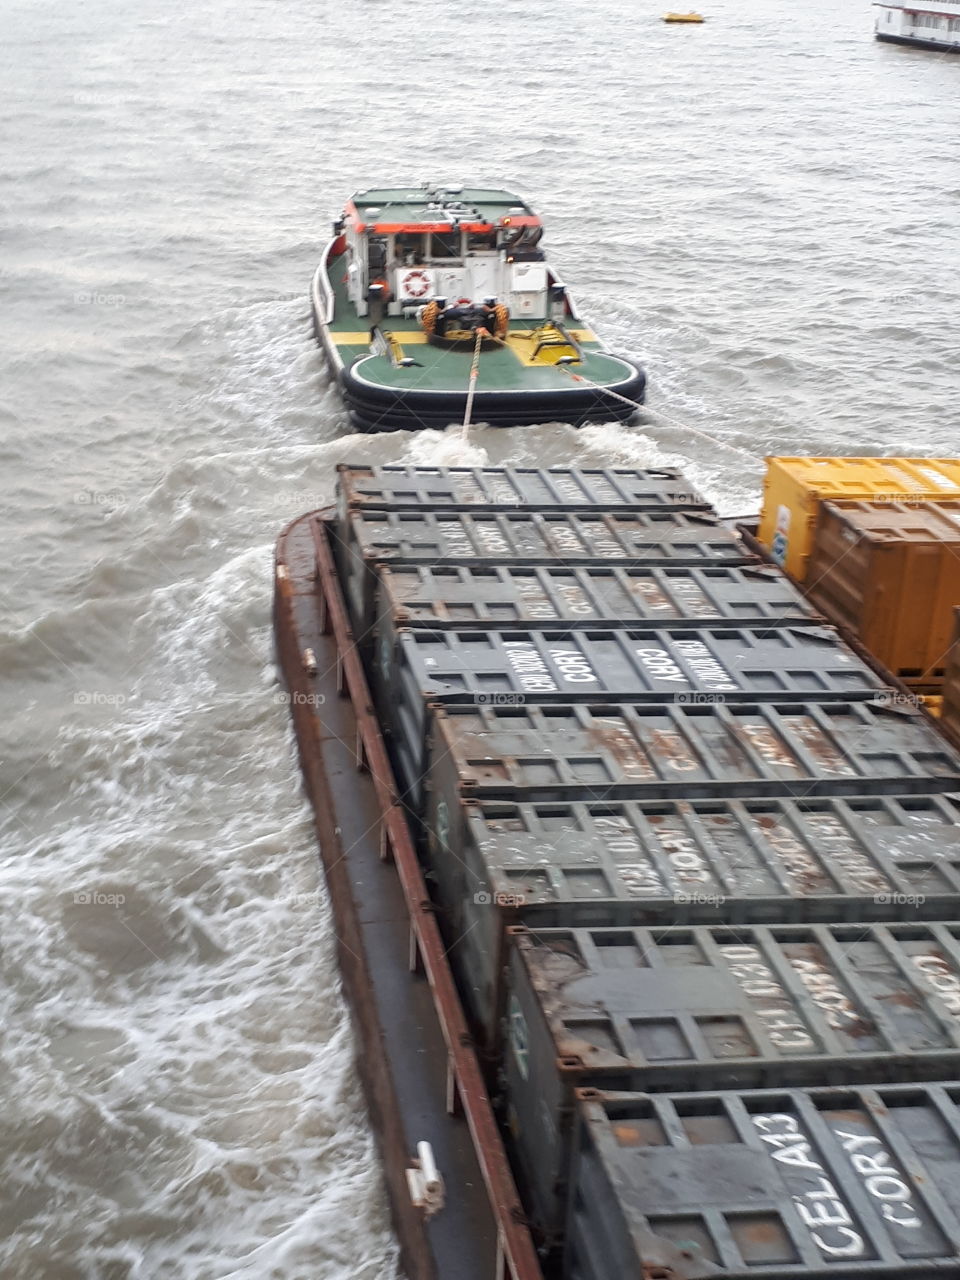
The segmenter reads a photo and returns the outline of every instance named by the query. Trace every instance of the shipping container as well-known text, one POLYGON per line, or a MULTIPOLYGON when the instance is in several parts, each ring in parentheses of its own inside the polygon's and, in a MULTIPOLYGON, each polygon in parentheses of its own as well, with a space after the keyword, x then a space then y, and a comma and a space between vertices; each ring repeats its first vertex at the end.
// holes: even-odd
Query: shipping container
POLYGON ((960 746, 960 606, 953 609, 953 631, 945 666, 942 700, 939 710, 939 716, 941 728, 951 741, 960 746))
POLYGON ((468 467, 358 466, 338 465, 338 510, 341 520, 349 508, 392 511, 408 508, 436 510, 475 510, 479 508, 515 507, 531 511, 564 511, 581 506, 630 512, 643 508, 675 509, 711 507, 705 498, 697 492, 677 469, 587 468, 468 467))
POLYGON ((960 501, 909 504, 888 502, 822 502, 807 577, 807 589, 818 608, 832 620, 852 631, 879 662, 918 692, 937 693, 942 685, 945 659, 951 636, 953 606, 960 601, 960 501))
POLYGON ((574 1089, 586 1086, 615 1091, 666 1092, 887 1083, 955 1078, 960 1069, 960 923, 888 924, 513 931, 504 1059, 507 1114, 534 1221, 550 1236, 561 1232, 570 1164, 574 1089))
POLYGON ((507 928, 520 922, 530 928, 650 925, 883 921, 908 910, 912 918, 960 919, 960 798, 953 796, 883 796, 850 799, 584 802, 551 803, 467 802, 455 829, 465 836, 451 845, 451 831, 427 830, 427 862, 460 987, 480 1041, 493 1045, 505 1007, 504 974, 507 928))
POLYGON ((799 583, 805 581, 820 501, 846 499, 896 502, 932 499, 960 499, 960 460, 950 459, 768 457, 758 538, 774 557, 799 583))
POLYGON ((577 1138, 569 1200, 565 1280, 612 1280, 629 1277, 694 1280, 721 1275, 727 1280, 939 1280, 960 1275, 960 1083, 849 1088, 650 1095, 581 1091, 577 1105, 577 1138))
POLYGON ((413 566, 381 569, 381 614, 377 628, 415 627, 424 629, 538 626, 561 622, 564 627, 617 626, 656 626, 672 622, 709 625, 734 624, 739 626, 814 625, 823 621, 796 588, 776 569, 767 565, 693 568, 545 567, 526 569, 497 566, 477 570, 449 564, 439 567, 413 566))
MULTIPOLYGON (((687 799, 922 794, 960 790, 960 759, 921 712, 889 703, 834 702, 819 704, 701 704, 693 696, 689 703, 660 706, 617 704, 547 706, 523 705, 451 706, 436 709, 426 762, 398 749, 396 758, 408 805, 435 826, 457 826, 461 799, 530 801, 632 799, 687 799)), ((464 839, 464 833, 453 831, 451 839, 464 839)))
POLYGON ((638 511, 630 515, 589 510, 577 513, 544 513, 513 511, 471 513, 422 511, 374 512, 351 510, 337 527, 336 550, 341 580, 356 631, 361 634, 372 627, 376 619, 377 568, 378 564, 440 567, 454 563, 470 568, 555 566, 578 567, 617 564, 623 567, 670 565, 699 568, 710 562, 732 565, 757 563, 736 535, 707 510, 638 511))
POLYGON ((877 675, 842 642, 833 629, 786 626, 761 632, 736 628, 665 628, 654 631, 613 630, 543 631, 400 631, 391 646, 392 632, 384 628, 378 637, 377 660, 370 674, 382 720, 390 726, 400 749, 414 755, 422 750, 430 704, 484 704, 495 701, 543 704, 601 700, 683 704, 692 699, 725 703, 749 701, 808 702, 823 699, 870 699, 887 690, 877 675))

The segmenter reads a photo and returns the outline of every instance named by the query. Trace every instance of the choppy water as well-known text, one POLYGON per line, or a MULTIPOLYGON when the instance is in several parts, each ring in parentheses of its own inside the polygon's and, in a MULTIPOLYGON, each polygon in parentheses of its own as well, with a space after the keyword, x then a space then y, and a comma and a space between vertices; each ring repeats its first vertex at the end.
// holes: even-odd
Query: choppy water
POLYGON ((352 436, 310 334, 306 290, 330 217, 353 188, 386 179, 510 182, 547 214, 550 246, 587 313, 614 345, 648 364, 652 404, 741 449, 794 453, 956 453, 956 333, 960 310, 960 59, 874 44, 867 1, 703 0, 704 28, 663 27, 660 5, 613 0, 542 0, 483 8, 436 0, 163 5, 102 0, 6 0, 0 198, 4 223, 5 379, 2 395, 3 556, 0 565, 2 876, 0 1276, 11 1280, 386 1280, 394 1259, 332 956, 332 934, 270 650, 271 541, 284 521, 331 498, 333 464, 342 460, 682 463, 726 512, 756 505, 760 467, 683 432, 613 426, 370 438, 352 436))

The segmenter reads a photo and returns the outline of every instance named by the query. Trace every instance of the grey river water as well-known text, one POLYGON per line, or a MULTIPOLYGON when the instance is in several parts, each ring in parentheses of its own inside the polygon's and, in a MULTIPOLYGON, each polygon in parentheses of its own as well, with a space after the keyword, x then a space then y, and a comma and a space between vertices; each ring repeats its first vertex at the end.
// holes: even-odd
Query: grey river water
POLYGON ((334 464, 346 460, 683 465, 727 514, 756 508, 762 466, 732 452, 956 454, 960 244, 960 59, 874 43, 867 0, 703 0, 704 27, 664 27, 661 6, 620 0, 542 0, 486 6, 391 0, 201 0, 182 6, 100 0, 4 0, 0 201, 3 227, 2 546, 0 561, 0 870, 0 1091, 0 1277, 16 1280, 389 1280, 395 1259, 333 958, 332 931, 271 653, 271 543, 284 522, 331 499, 334 464), (650 370, 650 404, 717 439, 645 425, 353 436, 311 334, 306 291, 332 216, 356 187, 421 179, 513 185, 544 213, 548 247, 596 328, 650 370))

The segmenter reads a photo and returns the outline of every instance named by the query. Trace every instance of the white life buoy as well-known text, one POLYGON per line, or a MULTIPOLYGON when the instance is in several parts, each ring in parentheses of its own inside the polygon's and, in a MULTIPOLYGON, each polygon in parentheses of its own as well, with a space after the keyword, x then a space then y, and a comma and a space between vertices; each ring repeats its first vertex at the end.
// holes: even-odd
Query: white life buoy
POLYGON ((417 269, 406 272, 400 279, 399 292, 401 296, 417 299, 423 298, 431 291, 432 283, 430 274, 424 270, 417 269))

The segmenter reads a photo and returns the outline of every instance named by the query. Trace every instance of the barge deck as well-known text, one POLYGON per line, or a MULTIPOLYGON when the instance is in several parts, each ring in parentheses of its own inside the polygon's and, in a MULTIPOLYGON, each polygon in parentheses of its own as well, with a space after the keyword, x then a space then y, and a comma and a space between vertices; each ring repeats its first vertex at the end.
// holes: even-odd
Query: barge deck
POLYGON ((288 690, 305 784, 312 808, 336 928, 338 959, 359 1042, 358 1063, 373 1126, 378 1136, 404 1273, 415 1280, 541 1280, 541 1272, 464 1019, 427 891, 397 793, 336 578, 324 522, 313 514, 298 519, 282 533, 277 549, 275 618, 279 661, 288 690), (446 1184, 443 1210, 430 1218, 411 1201, 406 1175, 421 1142, 428 1142, 446 1184))

